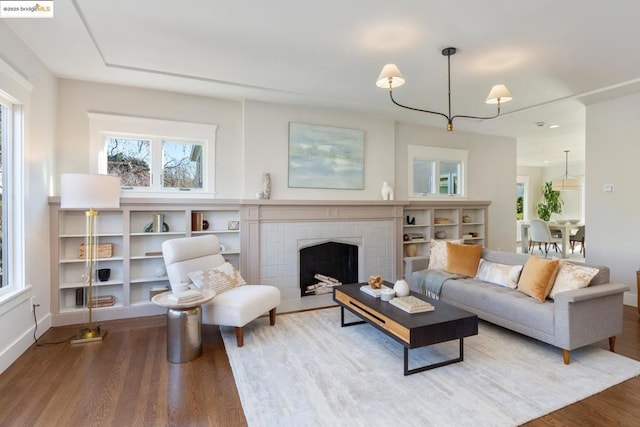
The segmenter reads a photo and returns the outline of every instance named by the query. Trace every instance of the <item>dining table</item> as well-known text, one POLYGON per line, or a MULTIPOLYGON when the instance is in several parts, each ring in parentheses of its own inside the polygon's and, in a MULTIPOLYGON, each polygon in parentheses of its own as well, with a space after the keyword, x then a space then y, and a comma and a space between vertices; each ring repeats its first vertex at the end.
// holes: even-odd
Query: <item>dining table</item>
MULTIPOLYGON (((562 232, 561 254, 561 258, 568 258, 568 250, 570 247, 570 238, 572 230, 576 229, 583 224, 577 223, 575 224, 568 222, 562 224, 551 221, 546 223, 549 227, 550 231, 557 230, 562 232)), ((529 230, 530 224, 526 221, 521 222, 521 245, 522 253, 529 253, 529 230)))

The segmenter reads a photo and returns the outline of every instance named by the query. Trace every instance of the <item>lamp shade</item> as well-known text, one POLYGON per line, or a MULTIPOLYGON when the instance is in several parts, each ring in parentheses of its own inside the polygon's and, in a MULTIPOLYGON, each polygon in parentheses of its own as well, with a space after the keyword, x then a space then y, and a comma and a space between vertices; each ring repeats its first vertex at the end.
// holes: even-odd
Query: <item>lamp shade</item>
POLYGON ((377 80, 376 85, 381 88, 389 88, 390 85, 392 89, 393 88, 398 87, 404 84, 405 81, 397 66, 394 64, 386 64, 383 68, 377 80))
POLYGON ((552 180, 552 190, 555 191, 582 190, 582 180, 574 178, 570 178, 564 177, 566 178, 560 178, 552 180))
POLYGON ((486 100, 486 104, 497 104, 498 102, 503 103, 512 100, 512 96, 510 92, 505 85, 501 84, 497 85, 494 85, 491 90, 486 100))
POLYGON ((115 176, 95 174, 69 173, 61 175, 61 208, 97 209, 110 208, 120 208, 120 178, 115 176))

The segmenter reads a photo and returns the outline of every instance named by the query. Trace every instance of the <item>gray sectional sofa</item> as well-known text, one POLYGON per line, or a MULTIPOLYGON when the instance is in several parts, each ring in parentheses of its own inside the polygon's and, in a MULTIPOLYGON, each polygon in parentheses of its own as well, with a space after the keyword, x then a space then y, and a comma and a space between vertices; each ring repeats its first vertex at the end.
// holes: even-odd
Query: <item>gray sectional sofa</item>
MULTIPOLYGON (((444 281, 439 298, 445 302, 476 314, 479 318, 563 349, 564 364, 568 364, 571 350, 608 338, 610 350, 614 352, 615 336, 622 332, 623 312, 623 294, 630 289, 625 285, 609 283, 609 268, 601 266, 591 266, 599 269, 599 273, 592 279, 588 287, 555 294, 555 300, 547 299, 543 304, 515 289, 481 281, 475 278, 462 278, 444 281)), ((491 262, 512 265, 525 265, 529 255, 483 249, 482 258, 491 262)), ((425 257, 406 258, 405 273, 406 279, 412 289, 419 292, 417 280, 418 272, 428 267, 429 259, 425 257)))

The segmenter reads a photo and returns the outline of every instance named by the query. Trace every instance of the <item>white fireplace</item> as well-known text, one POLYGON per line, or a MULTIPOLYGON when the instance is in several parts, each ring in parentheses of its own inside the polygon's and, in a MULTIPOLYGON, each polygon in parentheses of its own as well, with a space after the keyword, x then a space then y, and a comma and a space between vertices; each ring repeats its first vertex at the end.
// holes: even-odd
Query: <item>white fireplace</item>
POLYGON ((302 297, 300 290, 300 270, 299 253, 302 248, 325 242, 338 242, 347 243, 358 247, 358 282, 366 282, 370 275, 379 275, 385 280, 394 282, 398 273, 399 234, 397 227, 401 226, 402 213, 391 206, 382 206, 378 203, 360 204, 332 206, 300 206, 299 203, 288 209, 282 209, 287 202, 283 201, 274 206, 261 206, 253 212, 254 218, 250 214, 244 223, 255 225, 247 238, 247 244, 255 246, 249 252, 259 263, 259 267, 254 272, 257 283, 273 285, 281 290, 282 302, 278 309, 279 313, 333 305, 332 294, 317 295, 302 297))

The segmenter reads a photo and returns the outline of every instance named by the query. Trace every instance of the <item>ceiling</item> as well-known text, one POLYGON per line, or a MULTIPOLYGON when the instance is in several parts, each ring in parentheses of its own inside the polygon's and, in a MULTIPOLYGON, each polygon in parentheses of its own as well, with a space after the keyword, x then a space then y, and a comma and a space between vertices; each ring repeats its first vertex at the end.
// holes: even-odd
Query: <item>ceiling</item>
POLYGON ((447 112, 446 58, 440 54, 443 48, 454 45, 459 51, 451 60, 453 114, 487 116, 495 113, 495 107, 483 103, 492 85, 504 82, 513 94, 513 100, 503 105, 501 118, 482 121, 459 119, 454 122, 456 130, 518 137, 518 163, 525 165, 564 164, 566 149, 570 150, 570 161, 584 160, 585 105, 640 90, 640 55, 634 55, 640 35, 640 1, 618 0, 614 4, 600 0, 540 0, 527 2, 507 0, 459 1, 405 0, 326 0, 319 2, 292 0, 259 1, 170 0, 55 0, 54 19, 9 19, 3 20, 58 77, 158 89, 230 99, 246 99, 344 109, 446 128, 445 118, 402 109, 391 104, 387 91, 375 87, 375 80, 385 63, 397 63, 407 83, 393 92, 397 101, 414 107, 447 112), (561 126, 551 130, 548 124, 561 126))

